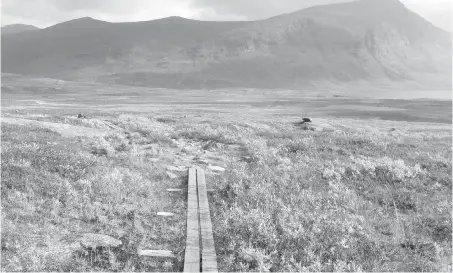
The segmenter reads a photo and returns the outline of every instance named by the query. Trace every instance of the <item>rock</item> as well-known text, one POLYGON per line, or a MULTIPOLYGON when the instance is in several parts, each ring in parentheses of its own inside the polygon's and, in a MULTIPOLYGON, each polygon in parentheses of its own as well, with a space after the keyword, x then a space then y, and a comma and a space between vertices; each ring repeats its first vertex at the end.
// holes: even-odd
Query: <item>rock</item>
POLYGON ((86 233, 82 235, 83 236, 79 239, 79 243, 85 248, 89 248, 94 249, 102 247, 117 247, 121 245, 122 243, 121 241, 114 238, 110 236, 102 234, 88 233, 86 233))
POLYGON ((178 177, 177 175, 168 171, 166 172, 167 176, 171 179, 174 179, 178 177))
POLYGON ((224 172, 225 170, 225 168, 217 166, 208 166, 209 169, 213 171, 224 172))
POLYGON ((394 128, 390 128, 389 132, 392 132, 397 130, 394 128))
POLYGON ((302 117, 302 123, 308 123, 312 122, 312 119, 308 117, 304 117, 303 119, 302 117))

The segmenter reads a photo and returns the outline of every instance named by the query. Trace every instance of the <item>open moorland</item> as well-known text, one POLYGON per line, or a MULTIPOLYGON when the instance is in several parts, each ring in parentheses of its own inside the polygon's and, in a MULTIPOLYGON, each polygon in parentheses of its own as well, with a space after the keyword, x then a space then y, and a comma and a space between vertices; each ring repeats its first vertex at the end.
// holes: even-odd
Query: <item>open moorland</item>
MULTIPOLYGON (((131 272, 142 271, 175 272, 184 270, 187 261, 211 266, 212 238, 220 272, 365 271, 452 271, 452 36, 407 7, 404 0, 307 0, 303 1, 260 1, 255 12, 272 11, 269 18, 241 15, 242 21, 205 21, 175 16, 160 18, 170 11, 159 4, 156 13, 135 10, 144 16, 159 15, 159 19, 124 23, 125 17, 108 12, 130 12, 109 1, 87 6, 79 1, 79 6, 51 3, 46 11, 61 12, 71 7, 78 10, 72 15, 93 16, 97 6, 110 22, 90 17, 76 18, 43 28, 31 25, 15 24, 1 27, 1 266, 3 271, 84 271, 131 272), (196 179, 187 173, 188 167, 199 167, 196 179), (311 117, 313 122, 301 123, 303 117, 311 117), (273 5, 287 6, 284 12, 273 5)), ((34 22, 65 18, 64 14, 38 12, 19 14, 22 9, 13 7, 19 1, 9 1, 5 18, 32 18, 34 22)), ((224 2, 205 14, 210 18, 234 15, 224 2)), ((251 2, 227 1, 230 5, 240 5, 252 13, 251 2)), ((193 6, 214 5, 214 1, 189 1, 193 6)), ((429 3, 447 11, 447 3, 429 3)), ((425 1, 411 1, 426 5, 425 1)))
POLYGON ((219 270, 227 271, 451 271, 452 224, 451 220, 452 118, 451 100, 427 100, 423 94, 389 100, 383 92, 372 92, 382 97, 367 97, 365 90, 349 95, 327 92, 244 89, 220 90, 171 90, 69 82, 4 75, 2 79, 1 145, 2 245, 2 270, 11 271, 182 271, 184 257, 187 191, 187 166, 199 166, 205 169, 219 270), (114 247, 88 250, 86 241, 91 233, 108 235, 122 243, 114 247), (150 258, 138 255, 141 249, 171 250, 175 257, 150 258), (314 121, 310 125, 300 123, 303 116, 310 116, 314 121), (168 188, 183 188, 183 192, 167 192, 168 188), (172 212, 172 217, 161 216, 157 212, 172 212))

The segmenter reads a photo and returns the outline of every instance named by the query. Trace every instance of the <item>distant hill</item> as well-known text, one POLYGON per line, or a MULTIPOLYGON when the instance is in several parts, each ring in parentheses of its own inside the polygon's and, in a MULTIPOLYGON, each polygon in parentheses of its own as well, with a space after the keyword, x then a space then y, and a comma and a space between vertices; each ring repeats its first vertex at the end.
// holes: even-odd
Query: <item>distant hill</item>
POLYGON ((40 28, 31 25, 21 24, 11 24, 13 25, 8 25, 1 27, 1 33, 2 35, 11 34, 21 33, 27 31, 33 30, 37 30, 40 28))
POLYGON ((318 6, 264 20, 236 22, 219 22, 199 21, 176 17, 143 22, 123 23, 112 23, 86 18, 69 21, 41 30, 2 37, 2 72, 57 77, 72 79, 88 79, 132 85, 179 88, 224 87, 245 87, 278 88, 301 87, 319 81, 371 81, 416 81, 421 83, 434 76, 439 85, 451 89, 452 54, 450 33, 436 27, 408 9, 397 0, 363 0, 354 2, 318 6))

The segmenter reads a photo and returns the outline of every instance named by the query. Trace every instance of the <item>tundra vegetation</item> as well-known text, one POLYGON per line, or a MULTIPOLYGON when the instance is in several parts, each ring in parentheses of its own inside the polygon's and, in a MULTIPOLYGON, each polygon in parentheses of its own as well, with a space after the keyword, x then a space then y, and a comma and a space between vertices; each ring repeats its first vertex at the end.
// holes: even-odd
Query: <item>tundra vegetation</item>
MULTIPOLYGON (((187 167, 195 165, 205 169, 218 263, 220 271, 452 271, 452 184, 452 59, 451 34, 434 26, 397 0, 365 0, 317 6, 260 20, 227 22, 199 21, 175 16, 142 22, 112 23, 86 17, 63 22, 42 30, 25 25, 2 28, 1 61, 1 266, 4 271, 182 271, 186 235, 187 167), (149 257, 146 250, 170 250, 174 257, 149 257), (302 117, 311 117, 314 121, 301 124, 302 117)), ((312 0, 311 4, 342 2, 337 0, 312 0)))
POLYGON ((181 171, 176 179, 169 179, 165 168, 179 158, 187 163, 208 167, 212 162, 195 161, 205 154, 213 154, 225 164, 226 171, 222 173, 207 172, 208 187, 214 189, 209 195, 219 269, 227 271, 451 271, 452 222, 451 215, 452 136, 450 124, 328 118, 329 126, 314 131, 298 124, 300 117, 264 117, 242 113, 216 115, 199 113, 182 116, 163 111, 150 114, 94 111, 86 113, 84 119, 77 119, 77 112, 70 109, 2 110, 2 117, 11 119, 1 124, 2 270, 11 271, 182 271, 185 243, 186 193, 187 174, 181 171), (80 245, 80 235, 88 232, 108 235, 123 242, 119 247, 88 249, 80 245), (176 258, 158 258, 138 256, 138 249, 163 249, 172 251, 176 258), (65 124, 93 131, 92 135, 68 135, 65 124), (175 216, 164 218, 156 215, 160 211, 174 212, 175 216), (18 119, 35 120, 33 124, 15 124, 18 119), (167 188, 184 188, 182 193, 168 193, 167 188), (160 151, 150 148, 150 144, 158 144, 160 151), (48 126, 49 122, 62 128, 48 126))

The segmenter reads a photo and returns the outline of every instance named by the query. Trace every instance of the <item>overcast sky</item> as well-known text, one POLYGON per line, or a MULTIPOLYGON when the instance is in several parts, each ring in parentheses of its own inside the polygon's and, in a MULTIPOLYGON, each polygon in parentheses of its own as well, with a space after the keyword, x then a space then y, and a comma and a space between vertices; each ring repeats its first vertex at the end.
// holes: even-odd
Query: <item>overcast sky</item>
MULTIPOLYGON (((114 22, 137 21, 142 21, 171 16, 180 16, 188 18, 204 20, 247 20, 260 19, 298 10, 317 4, 324 3, 340 2, 346 0, 1 0, 2 26, 17 23, 34 25, 43 28, 61 22, 87 16, 106 21, 114 22)), ((407 7, 418 13, 435 24, 446 29, 451 29, 451 9, 453 0, 401 0, 407 7)))

